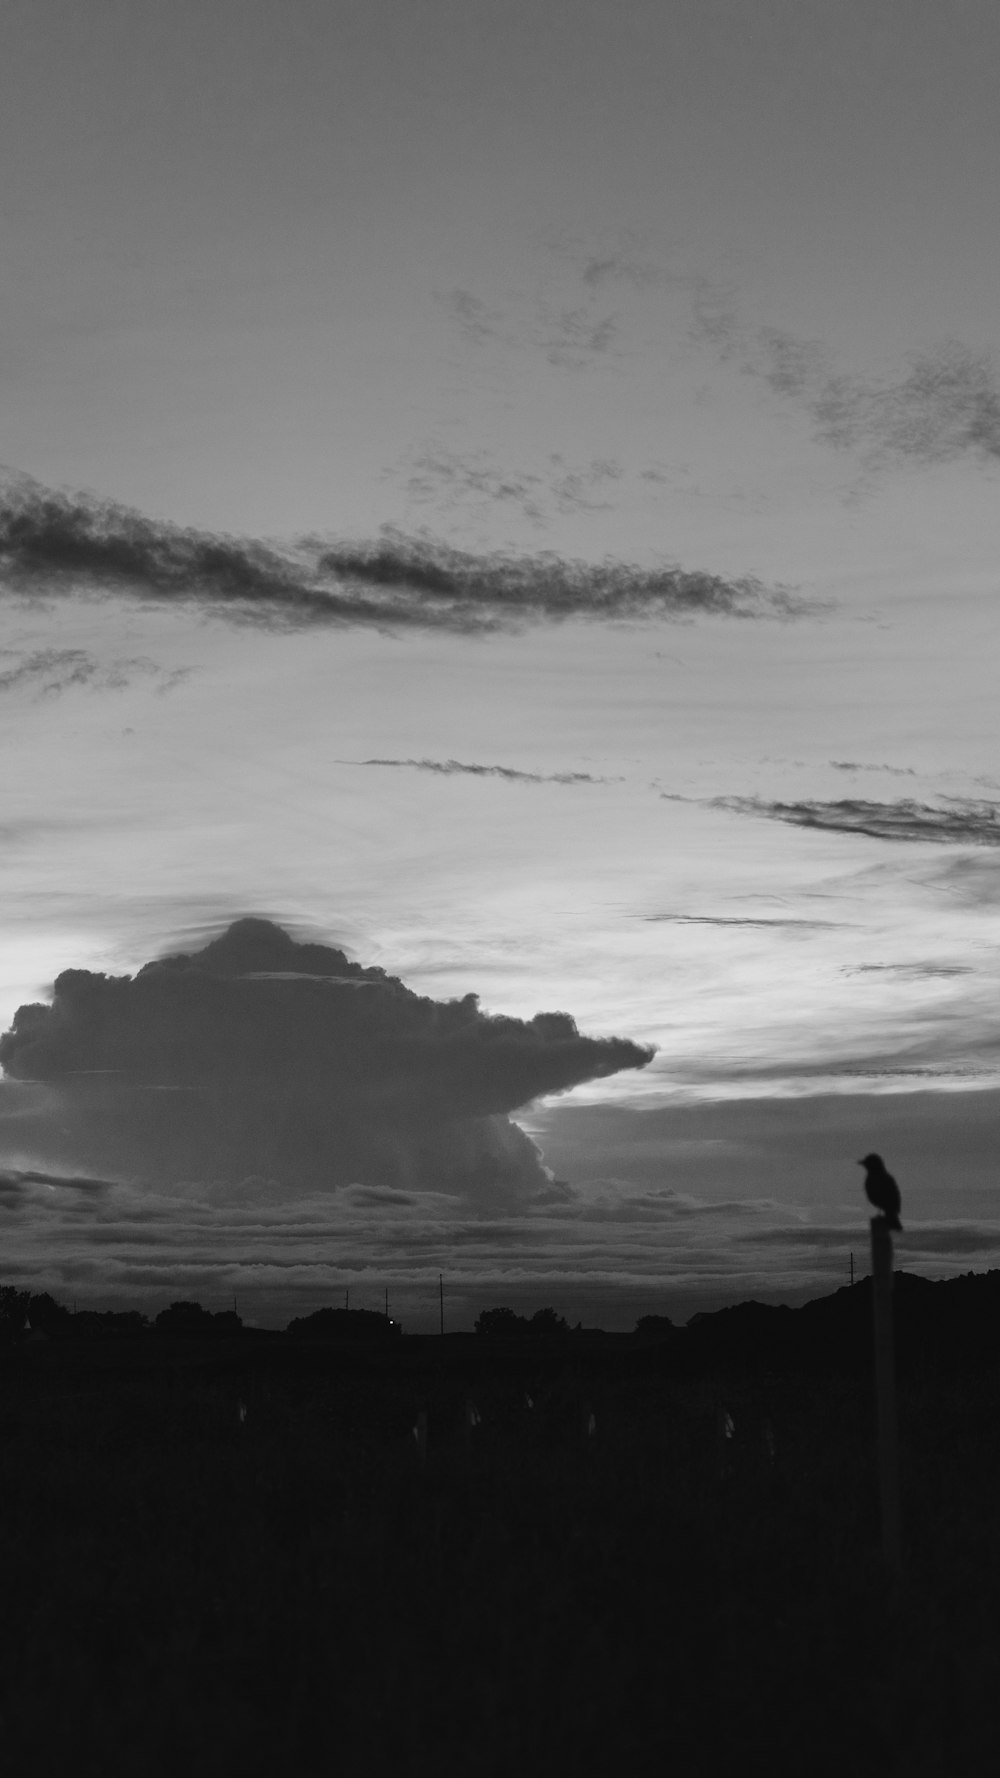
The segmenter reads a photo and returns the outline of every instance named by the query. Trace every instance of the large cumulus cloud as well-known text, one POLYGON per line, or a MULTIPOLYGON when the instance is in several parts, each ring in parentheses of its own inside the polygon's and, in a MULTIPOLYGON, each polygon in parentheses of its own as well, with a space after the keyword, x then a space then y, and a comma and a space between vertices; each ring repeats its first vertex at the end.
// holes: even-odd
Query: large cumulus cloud
POLYGON ((165 956, 128 978, 69 969, 57 978, 51 1004, 22 1005, 0 1043, 0 1060, 10 1082, 34 1083, 34 1116, 4 1121, 22 1160, 141 1180, 162 1187, 193 1180, 227 1184, 262 1173, 295 1191, 348 1185, 450 1191, 493 1206, 551 1192, 552 1180, 535 1147, 507 1114, 531 1100, 650 1061, 652 1050, 621 1038, 584 1038, 566 1012, 539 1013, 530 1021, 484 1015, 474 995, 442 1003, 420 996, 380 969, 360 967, 334 947, 297 941, 268 920, 240 920, 198 954, 165 956))

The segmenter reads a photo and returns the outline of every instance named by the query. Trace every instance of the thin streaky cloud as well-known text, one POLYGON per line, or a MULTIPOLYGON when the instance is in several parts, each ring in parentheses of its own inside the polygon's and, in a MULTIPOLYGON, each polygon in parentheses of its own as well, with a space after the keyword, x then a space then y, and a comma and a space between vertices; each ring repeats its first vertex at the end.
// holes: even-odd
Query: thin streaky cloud
POLYGON ((915 768, 910 767, 906 768, 882 763, 875 763, 852 761, 831 760, 830 765, 834 770, 849 772, 879 772, 899 776, 917 776, 915 768))
POLYGON ((0 1191, 12 1195, 20 1195, 26 1185, 40 1185, 59 1190, 66 1190, 94 1198, 103 1196, 113 1188, 113 1182, 102 1178, 44 1171, 5 1168, 0 1173, 0 1191))
POLYGON ((847 975, 870 974, 893 974, 905 979, 944 978, 976 973, 970 965, 949 964, 928 962, 882 963, 848 965, 842 966, 841 973, 847 975))
POLYGON ((721 927, 789 928, 838 928, 843 922, 790 917, 710 916, 665 913, 638 916, 649 923, 669 923, 687 925, 703 925, 721 927))
POLYGON ((358 761, 343 760, 336 763, 349 765, 411 769, 447 776, 461 774, 483 777, 497 777, 504 780, 528 783, 553 783, 567 785, 583 783, 600 784, 623 781, 581 772, 539 773, 495 765, 462 762, 452 759, 444 761, 410 758, 406 759, 371 758, 358 761))
POLYGON ((891 804, 855 799, 832 801, 801 801, 786 803, 754 797, 727 796, 708 799, 707 805, 736 813, 759 816, 803 827, 864 835, 875 838, 907 842, 1000 846, 1000 812, 995 804, 976 800, 949 799, 951 807, 940 808, 906 799, 891 804))
POLYGON ((735 579, 669 566, 649 569, 610 559, 595 565, 544 552, 538 555, 474 554, 384 527, 377 542, 341 544, 313 536, 287 546, 182 529, 109 502, 14 483, 0 497, 0 572, 8 591, 20 596, 117 595, 158 604, 193 606, 215 616, 283 630, 316 626, 435 629, 468 634, 508 631, 528 624, 586 617, 603 621, 682 618, 701 614, 746 617, 803 615, 810 607, 786 588, 768 588, 751 576, 735 579))

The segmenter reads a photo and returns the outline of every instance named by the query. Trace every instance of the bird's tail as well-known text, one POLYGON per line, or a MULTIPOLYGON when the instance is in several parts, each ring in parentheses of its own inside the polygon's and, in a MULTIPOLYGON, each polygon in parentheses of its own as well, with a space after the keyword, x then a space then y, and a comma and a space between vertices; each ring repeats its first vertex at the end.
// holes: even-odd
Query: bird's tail
POLYGON ((886 1225, 889 1231, 902 1232, 902 1225, 898 1214, 886 1215, 886 1225))

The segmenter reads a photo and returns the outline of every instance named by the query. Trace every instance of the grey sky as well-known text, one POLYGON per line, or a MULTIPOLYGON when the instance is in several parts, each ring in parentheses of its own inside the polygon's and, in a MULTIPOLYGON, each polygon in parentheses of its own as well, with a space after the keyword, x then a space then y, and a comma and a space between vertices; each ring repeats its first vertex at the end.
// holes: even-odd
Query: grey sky
MULTIPOLYGON (((850 1226, 854 1116, 900 1095, 940 1133, 999 1079, 996 713, 1000 399, 999 10, 988 0, 300 0, 12 0, 0 64, 0 375, 4 413, 0 713, 4 785, 2 1023, 68 967, 122 973, 256 913, 379 965, 436 999, 478 991, 491 1014, 567 1008, 587 1031, 659 1046, 650 1067, 578 1087, 537 1130, 569 1175, 590 1128, 602 1171, 528 1229, 444 1235, 402 1205, 395 1264, 416 1290, 463 1241, 470 1279, 617 1293, 621 1314, 659 1279, 700 1292, 810 1287, 838 1263, 825 1234, 798 1248, 787 1229, 850 1226), (687 1150, 667 1127, 684 1106, 730 1131, 687 1150), (762 1184, 777 1159, 800 1170, 801 1194, 775 1210, 762 1184), (830 1098, 829 1155, 812 1170, 808 1106, 830 1098), (754 1180, 753 1241, 734 1210, 740 1180, 754 1180), (714 1206, 680 1244, 686 1200, 714 1206), (792 1160, 774 1133, 793 1106, 792 1160)), ((40 1264, 55 1215, 25 1134, 45 1111, 7 1095, 0 1166, 21 1209, 15 1263, 40 1264)), ((85 1276, 157 1288, 221 1276, 195 1229, 171 1255, 113 1267, 93 1225, 85 1276)), ((993 1239, 980 1147, 955 1158, 953 1214, 983 1252, 993 1239)), ((293 1286, 267 1285, 291 1312, 315 1306, 333 1275, 305 1244, 293 1286)), ((377 1211, 358 1197, 351 1207, 360 1267, 377 1211)), ((247 1195, 288 1217, 279 1182, 256 1182, 247 1195)))

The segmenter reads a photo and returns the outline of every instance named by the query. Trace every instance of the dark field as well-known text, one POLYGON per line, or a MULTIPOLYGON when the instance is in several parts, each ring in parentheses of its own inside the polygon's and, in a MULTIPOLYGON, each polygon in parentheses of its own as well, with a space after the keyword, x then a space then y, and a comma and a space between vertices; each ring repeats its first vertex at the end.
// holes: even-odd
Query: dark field
POLYGON ((214 1347, 149 1340, 0 1350, 0 1575, 2 1579, 1 1750, 11 1774, 414 1774, 721 1774, 746 1772, 959 1774, 992 1770, 1000 1721, 1000 1436, 995 1376, 914 1375, 903 1380, 900 1409, 907 1571, 898 1589, 880 1572, 870 1393, 857 1378, 677 1376, 666 1353, 506 1354, 486 1361, 471 1343, 405 1341, 391 1354, 352 1353, 261 1338, 214 1347), (413 1427, 426 1410, 429 1449, 422 1465, 413 1427), (481 1423, 467 1428, 466 1400, 474 1401, 481 1423))

